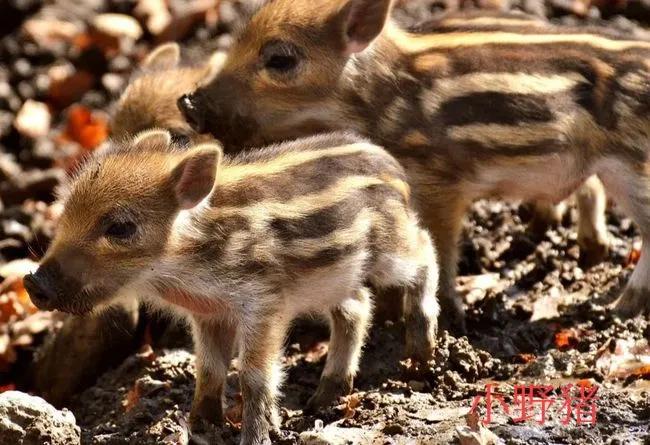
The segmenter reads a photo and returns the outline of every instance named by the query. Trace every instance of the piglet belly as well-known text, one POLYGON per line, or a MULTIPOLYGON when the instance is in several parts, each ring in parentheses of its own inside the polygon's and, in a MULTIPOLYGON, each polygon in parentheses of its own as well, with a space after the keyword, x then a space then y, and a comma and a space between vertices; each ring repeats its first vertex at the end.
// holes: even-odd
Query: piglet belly
POLYGON ((225 305, 221 300, 194 295, 181 290, 169 290, 162 293, 162 298, 170 304, 183 308, 193 313, 203 315, 209 315, 221 312, 225 309, 225 305))

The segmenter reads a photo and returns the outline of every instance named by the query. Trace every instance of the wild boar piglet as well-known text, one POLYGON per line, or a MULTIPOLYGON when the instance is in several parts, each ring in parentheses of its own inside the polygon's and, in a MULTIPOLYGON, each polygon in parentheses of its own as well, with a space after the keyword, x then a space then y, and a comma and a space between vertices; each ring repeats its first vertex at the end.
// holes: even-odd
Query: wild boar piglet
POLYGON ((40 308, 84 314, 124 296, 139 295, 154 305, 185 315, 191 319, 197 354, 197 383, 191 417, 220 418, 222 391, 235 340, 240 354, 240 380, 244 402, 242 444, 264 443, 276 425, 276 395, 280 372, 279 358, 288 325, 299 313, 325 313, 332 324, 328 357, 318 389, 309 402, 313 407, 328 403, 350 390, 373 306, 367 282, 379 288, 398 286, 405 290, 406 354, 426 361, 433 352, 439 307, 436 299, 437 269, 434 250, 428 233, 421 228, 409 202, 409 190, 403 169, 385 150, 350 134, 332 134, 302 139, 225 158, 218 144, 206 144, 180 149, 172 143, 169 132, 155 130, 140 134, 135 140, 112 144, 88 161, 69 185, 55 238, 36 273, 25 278, 28 293, 40 308))
POLYGON ((200 135, 187 123, 176 105, 177 98, 193 90, 203 78, 214 76, 220 68, 224 59, 224 52, 216 52, 209 57, 206 63, 185 64, 181 62, 181 50, 177 43, 166 43, 155 48, 142 62, 140 67, 132 76, 127 86, 117 100, 111 114, 111 135, 113 139, 133 137, 140 132, 154 128, 166 129, 170 132, 175 143, 185 144, 209 141, 213 137, 200 135))
POLYGON ((179 100, 179 106, 196 131, 209 131, 227 147, 285 139, 315 131, 354 130, 389 149, 406 168, 418 211, 436 243, 440 266, 439 300, 450 328, 464 329, 464 309, 456 294, 455 279, 462 220, 470 203, 477 198, 496 197, 551 203, 559 203, 587 182, 579 198, 585 199, 587 213, 598 215, 579 242, 599 255, 607 248, 606 228, 602 212, 605 202, 600 181, 610 196, 636 223, 644 240, 641 259, 616 304, 616 311, 625 318, 650 313, 650 136, 650 64, 650 42, 594 28, 569 28, 505 18, 479 19, 485 26, 456 25, 409 32, 389 20, 392 0, 269 0, 256 12, 235 41, 219 74, 205 79, 199 89, 179 100))

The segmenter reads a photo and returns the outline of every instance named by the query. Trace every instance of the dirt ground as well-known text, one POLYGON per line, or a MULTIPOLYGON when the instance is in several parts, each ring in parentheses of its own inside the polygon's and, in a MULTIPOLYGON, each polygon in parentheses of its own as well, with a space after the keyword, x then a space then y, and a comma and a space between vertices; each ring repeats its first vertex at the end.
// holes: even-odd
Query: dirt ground
MULTIPOLYGON (((458 338, 440 331, 436 358, 425 366, 402 361, 403 325, 399 320, 377 320, 368 339, 354 392, 337 406, 315 414, 301 411, 309 397, 315 391, 327 351, 327 328, 321 321, 308 318, 297 321, 287 342, 279 444, 437 444, 486 445, 490 443, 625 444, 650 444, 650 321, 644 317, 620 322, 608 307, 627 280, 638 258, 640 240, 633 224, 612 208, 607 217, 613 247, 605 262, 589 269, 580 268, 573 206, 560 226, 536 237, 525 231, 530 214, 524 205, 483 200, 473 206, 464 227, 458 284, 467 306, 469 336, 458 338), (488 429, 476 426, 477 417, 466 415, 474 405, 479 422, 486 420, 488 429)), ((37 261, 52 237, 56 219, 54 190, 79 159, 97 147, 108 135, 106 112, 141 59, 159 40, 180 40, 193 58, 229 45, 241 1, 169 2, 173 23, 160 33, 137 9, 145 1, 127 0, 57 1, 9 0, 0 3, 0 269, 26 257, 37 261), (136 16, 145 33, 136 37, 127 25, 119 39, 99 33, 90 24, 97 11, 136 16), (32 20, 50 20, 51 33, 45 36, 34 31, 32 20), (22 110, 32 118, 30 130, 14 124, 22 110), (34 122, 44 125, 41 132, 34 133, 34 122), (213 6, 197 13, 197 4, 213 6)), ((142 348, 65 404, 75 415, 84 444, 236 444, 239 440, 241 401, 237 386, 237 362, 233 363, 227 388, 228 422, 224 427, 207 426, 190 434, 186 423, 194 387, 194 358, 187 328, 180 327, 161 339, 150 327, 143 327, 142 348)), ((465 4, 523 10, 563 23, 602 25, 646 38, 650 5, 640 1, 536 0, 452 1, 401 0, 395 14, 402 23, 411 24, 465 4)), ((28 378, 34 355, 61 323, 61 316, 37 312, 14 281, 0 284, 0 392, 9 389, 35 391, 28 378)))

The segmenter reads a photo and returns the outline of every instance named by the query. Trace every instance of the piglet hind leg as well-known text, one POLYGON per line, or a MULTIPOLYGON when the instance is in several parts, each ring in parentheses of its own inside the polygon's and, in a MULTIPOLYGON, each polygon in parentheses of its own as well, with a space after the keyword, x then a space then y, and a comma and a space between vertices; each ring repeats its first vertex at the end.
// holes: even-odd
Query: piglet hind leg
POLYGON ((411 230, 401 231, 406 235, 401 243, 402 247, 398 255, 383 256, 380 260, 376 271, 371 277, 372 283, 379 288, 386 286, 400 286, 405 289, 404 308, 405 332, 405 352, 406 356, 422 362, 430 360, 434 353, 440 308, 436 294, 438 283, 438 269, 435 252, 430 235, 425 231, 416 226, 417 222, 411 222, 411 230))
POLYGON ((280 358, 288 326, 288 318, 282 314, 267 313, 263 315, 251 316, 242 322, 242 328, 240 332, 240 343, 241 347, 240 356, 240 380, 243 402, 243 411, 241 445, 261 445, 271 444, 271 435, 278 432, 279 424, 279 416, 277 410, 277 401, 279 386, 282 379, 282 372, 280 358))
POLYGON ((627 285, 622 294, 615 303, 615 310, 621 317, 628 318, 643 314, 650 315, 650 171, 647 163, 617 160, 605 161, 598 174, 602 180, 608 192, 625 213, 635 222, 641 234, 643 244, 640 259, 633 272, 627 285))
POLYGON ((438 270, 434 251, 429 234, 422 229, 418 236, 419 242, 411 247, 417 265, 416 274, 406 283, 405 308, 405 347, 407 356, 423 362, 431 360, 434 350, 440 309, 436 295, 438 283, 438 270))
POLYGON ((561 224, 562 220, 567 208, 566 202, 562 201, 561 203, 556 204, 546 201, 533 201, 531 205, 532 218, 528 225, 528 230, 535 236, 540 237, 544 235, 549 228, 555 227, 561 224))
POLYGON ((236 333, 236 326, 231 320, 215 319, 208 319, 201 317, 197 317, 192 320, 196 357, 196 386, 190 416, 192 426, 199 426, 203 420, 214 423, 223 423, 223 394, 228 370, 232 356, 236 333))
MULTIPOLYGON (((462 229, 462 222, 469 201, 465 199, 461 191, 453 187, 443 187, 420 199, 420 213, 424 223, 431 233, 436 252, 439 269, 436 269, 437 281, 437 294, 436 309, 440 303, 440 327, 457 335, 463 335, 467 333, 463 304, 455 289, 458 259, 458 244, 462 229)), ((409 303, 405 302, 408 310, 409 303)))
POLYGON ((584 183, 578 190, 576 194, 579 218, 578 223, 578 243, 580 247, 580 265, 586 268, 591 267, 600 263, 605 260, 609 253, 609 234, 606 225, 606 212, 607 199, 604 187, 601 181, 594 175, 587 179, 584 183))
POLYGON ((366 288, 361 288, 350 297, 334 308, 329 312, 330 328, 330 340, 326 364, 317 389, 307 403, 307 410, 312 411, 331 404, 343 396, 347 395, 352 391, 354 377, 357 371, 362 348, 367 332, 372 311, 371 296, 370 291, 366 288))

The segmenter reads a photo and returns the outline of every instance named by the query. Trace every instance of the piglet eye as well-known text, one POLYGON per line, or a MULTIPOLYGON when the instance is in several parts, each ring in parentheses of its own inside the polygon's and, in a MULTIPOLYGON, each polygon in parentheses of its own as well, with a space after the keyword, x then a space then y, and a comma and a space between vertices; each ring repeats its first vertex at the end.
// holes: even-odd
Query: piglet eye
POLYGON ((130 238, 136 233, 137 228, 134 222, 127 221, 125 222, 113 222, 109 224, 105 231, 106 236, 114 239, 118 239, 122 240, 130 238))
POLYGON ((278 40, 272 40, 265 44, 261 51, 261 58, 265 69, 269 70, 276 73, 285 74, 290 72, 297 68, 300 62, 303 53, 297 46, 290 42, 278 40))
POLYGON ((294 56, 280 55, 272 55, 266 63, 266 68, 278 71, 288 71, 293 69, 297 64, 297 60, 294 56))
POLYGON ((182 146, 184 147, 189 145, 191 141, 191 140, 190 136, 181 132, 171 130, 173 131, 170 131, 172 139, 172 143, 176 145, 182 146))

